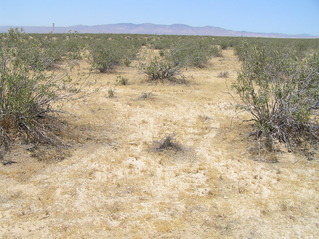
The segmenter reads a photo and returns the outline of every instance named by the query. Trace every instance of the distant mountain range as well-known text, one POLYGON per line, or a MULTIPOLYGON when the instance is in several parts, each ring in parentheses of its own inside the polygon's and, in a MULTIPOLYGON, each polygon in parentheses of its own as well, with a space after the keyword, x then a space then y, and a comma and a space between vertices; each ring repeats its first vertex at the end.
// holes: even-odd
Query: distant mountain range
POLYGON ((223 28, 210 26, 200 27, 194 27, 187 25, 180 24, 166 25, 160 25, 147 23, 143 24, 121 23, 119 24, 109 24, 90 26, 79 25, 67 27, 55 27, 53 30, 53 27, 37 26, 0 26, 0 32, 7 32, 11 28, 18 27, 22 27, 26 33, 51 33, 49 32, 58 33, 76 32, 81 33, 116 33, 139 34, 147 34, 170 35, 199 35, 216 36, 257 37, 280 38, 319 38, 314 36, 304 34, 296 35, 292 35, 276 33, 259 33, 240 31, 236 31, 228 30, 223 28))

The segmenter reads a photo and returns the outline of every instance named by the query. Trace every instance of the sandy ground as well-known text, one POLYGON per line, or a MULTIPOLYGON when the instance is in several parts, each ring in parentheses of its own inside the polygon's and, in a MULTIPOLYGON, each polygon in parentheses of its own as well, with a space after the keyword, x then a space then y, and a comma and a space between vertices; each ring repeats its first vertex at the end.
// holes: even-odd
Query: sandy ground
MULTIPOLYGON (((249 125, 241 123, 244 115, 236 114, 233 98, 228 94, 230 83, 236 78, 240 65, 232 50, 225 50, 222 57, 212 59, 209 66, 204 69, 187 69, 183 72, 191 84, 187 85, 148 84, 144 82, 144 76, 134 67, 124 67, 111 74, 90 74, 89 80, 96 83, 85 90, 92 94, 64 106, 78 117, 67 119, 74 128, 74 142, 63 160, 38 161, 26 149, 15 149, 7 156, 18 163, 0 167, 0 238, 199 238, 319 238, 319 160, 308 161, 302 156, 284 152, 261 157, 256 154, 250 154, 251 145, 246 136, 250 129, 249 125), (182 151, 155 151, 157 143, 169 135, 174 135, 174 139, 182 151), (116 78, 119 74, 129 79, 129 85, 115 86, 116 78), (229 71, 228 79, 217 77, 221 71, 229 71), (115 88, 115 98, 108 98, 108 90, 115 88), (142 94, 152 92, 146 99, 138 99, 142 94)), ((82 63, 80 71, 87 72, 87 65, 82 63)))

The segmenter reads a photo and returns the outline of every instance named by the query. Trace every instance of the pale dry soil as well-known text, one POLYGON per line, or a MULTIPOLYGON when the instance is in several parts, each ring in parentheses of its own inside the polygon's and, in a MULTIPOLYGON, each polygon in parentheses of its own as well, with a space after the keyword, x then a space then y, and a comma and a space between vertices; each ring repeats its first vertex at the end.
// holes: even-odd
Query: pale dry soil
MULTIPOLYGON (((237 114, 234 106, 236 99, 229 94, 231 82, 236 78, 240 65, 232 50, 225 50, 222 57, 212 59, 208 67, 204 69, 185 69, 183 73, 189 81, 189 85, 155 84, 146 83, 142 73, 135 66, 119 68, 112 74, 90 73, 88 80, 95 83, 83 89, 89 94, 85 97, 66 104, 64 108, 78 117, 67 118, 74 131, 74 142, 63 160, 53 160, 39 161, 23 148, 13 150, 7 157, 18 163, 0 167, 0 238, 175 238, 319 238, 319 171, 318 158, 310 162, 301 155, 285 152, 270 154, 266 157, 251 153, 251 141, 246 138, 251 126, 241 121, 248 115, 237 114), (181 147, 182 151, 155 151, 156 143, 169 135, 174 135, 174 140, 181 147), (129 85, 114 86, 118 75, 129 78, 129 85), (229 71, 228 79, 217 77, 221 71, 229 71), (115 98, 108 98, 108 90, 115 88, 115 98), (151 92, 148 98, 138 99, 142 94, 151 92)), ((75 77, 79 71, 86 74, 89 66, 83 62, 72 73, 75 77)))

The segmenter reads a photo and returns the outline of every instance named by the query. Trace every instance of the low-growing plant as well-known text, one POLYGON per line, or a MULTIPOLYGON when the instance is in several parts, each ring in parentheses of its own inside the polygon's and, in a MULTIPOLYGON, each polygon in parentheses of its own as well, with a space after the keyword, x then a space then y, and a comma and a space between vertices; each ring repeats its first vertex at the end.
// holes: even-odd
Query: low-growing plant
POLYGON ((131 63, 131 60, 129 58, 125 58, 127 59, 124 59, 124 65, 127 67, 129 67, 131 63))
POLYGON ((128 85, 128 78, 122 77, 124 76, 119 75, 118 77, 117 75, 116 85, 128 85))
POLYGON ((319 138, 318 116, 319 102, 319 55, 313 55, 305 59, 298 58, 292 51, 285 49, 279 50, 270 48, 256 47, 254 46, 250 47, 246 44, 240 53, 243 60, 242 69, 233 85, 233 87, 240 97, 243 103, 239 105, 240 108, 250 113, 254 122, 255 130, 252 134, 260 139, 264 139, 265 144, 269 149, 273 148, 274 142, 279 141, 285 143, 289 150, 293 150, 294 147, 306 142, 319 138))
POLYGON ((163 57, 165 56, 165 51, 164 50, 160 50, 159 53, 160 56, 163 57))
POLYGON ((115 89, 108 89, 108 98, 113 98, 115 95, 115 89))
POLYGON ((182 151, 182 147, 177 143, 175 142, 174 135, 169 135, 165 137, 157 144, 159 144, 155 147, 155 151, 160 151, 158 152, 167 151, 173 151, 177 152, 178 151, 182 151))
POLYGON ((240 41, 239 40, 231 37, 224 37, 219 39, 220 42, 218 43, 223 51, 224 50, 225 50, 229 48, 229 47, 233 47, 237 45, 236 44, 240 41))
POLYGON ((162 82, 166 81, 178 83, 186 83, 184 77, 180 74, 180 70, 179 66, 174 65, 172 62, 164 58, 156 57, 155 57, 147 64, 143 65, 143 71, 147 76, 148 80, 155 82, 162 82))
POLYGON ((221 41, 220 46, 222 50, 225 50, 229 47, 228 42, 225 41, 221 41))
POLYGON ((144 92, 146 93, 142 93, 142 94, 139 98, 138 96, 138 100, 142 100, 149 99, 151 96, 152 98, 152 92, 144 92))
POLYGON ((227 71, 223 71, 219 73, 218 77, 223 78, 228 78, 229 76, 229 72, 227 71))

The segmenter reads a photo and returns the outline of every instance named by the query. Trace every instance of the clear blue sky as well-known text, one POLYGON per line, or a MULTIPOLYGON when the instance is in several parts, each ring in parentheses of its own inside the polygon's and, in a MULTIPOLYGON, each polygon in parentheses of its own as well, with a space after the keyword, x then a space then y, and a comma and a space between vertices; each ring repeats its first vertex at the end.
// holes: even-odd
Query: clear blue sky
POLYGON ((304 33, 319 36, 319 0, 104 0, 90 0, 86 1, 82 0, 0 0, 0 26, 51 26, 54 22, 56 26, 93 25, 117 23, 129 23, 180 24, 185 24, 193 26, 215 26, 233 30, 241 30, 254 32, 271 33, 300 34, 304 33))

